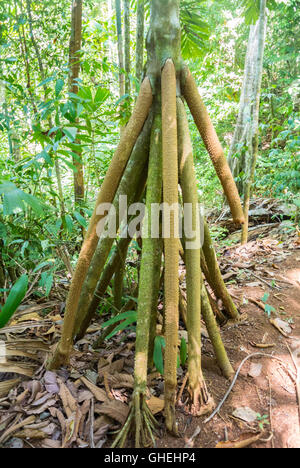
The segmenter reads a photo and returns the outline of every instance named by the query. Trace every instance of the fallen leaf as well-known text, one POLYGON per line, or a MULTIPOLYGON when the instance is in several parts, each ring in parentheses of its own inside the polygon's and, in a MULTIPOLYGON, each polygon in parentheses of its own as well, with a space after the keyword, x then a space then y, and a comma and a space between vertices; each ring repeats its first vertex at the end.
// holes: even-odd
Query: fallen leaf
POLYGON ((48 401, 36 408, 27 410, 27 414, 40 414, 44 412, 51 407, 53 407, 56 403, 56 399, 49 399, 48 401))
POLYGON ((36 368, 36 364, 28 363, 19 363, 17 364, 13 361, 9 361, 5 363, 0 363, 0 372, 6 373, 8 372, 27 376, 28 377, 32 377, 36 368))
POLYGON ((255 434, 251 433, 246 433, 240 436, 240 438, 233 441, 229 441, 219 442, 216 446, 215 448, 245 448, 249 446, 261 438, 262 434, 261 432, 255 434))
POLYGON ((4 443, 11 435, 12 434, 18 431, 18 430, 26 425, 33 423, 35 421, 35 417, 33 416, 31 416, 18 423, 13 425, 9 428, 1 435, 0 439, 0 443, 4 443))
POLYGON ((253 347, 264 349, 270 348, 275 346, 275 344, 274 343, 266 344, 262 343, 258 343, 250 342, 250 345, 253 347))
POLYGON ((289 334, 292 333, 292 330, 288 323, 284 321, 279 318, 275 318, 277 319, 270 319, 270 322, 283 336, 288 337, 289 334))
POLYGON ((0 398, 6 397, 11 389, 15 387, 20 381, 20 379, 12 379, 1 382, 0 383, 0 398))
POLYGON ((97 400, 97 401, 104 402, 108 399, 107 398, 106 392, 90 382, 84 377, 81 377, 81 380, 88 389, 90 390, 97 400))
POLYGON ((46 390, 50 393, 54 394, 58 394, 59 392, 59 387, 57 381, 57 374, 54 372, 50 371, 46 371, 44 377, 44 382, 46 390))
POLYGON ((127 418, 129 411, 129 407, 124 403, 120 401, 116 400, 108 400, 102 404, 99 409, 99 413, 104 414, 110 417, 116 421, 117 421, 123 425, 125 422, 127 418))
POLYGON ((154 396, 150 396, 152 397, 148 400, 147 399, 147 404, 149 408, 153 415, 157 414, 162 411, 163 411, 165 402, 164 401, 163 399, 158 398, 154 396))

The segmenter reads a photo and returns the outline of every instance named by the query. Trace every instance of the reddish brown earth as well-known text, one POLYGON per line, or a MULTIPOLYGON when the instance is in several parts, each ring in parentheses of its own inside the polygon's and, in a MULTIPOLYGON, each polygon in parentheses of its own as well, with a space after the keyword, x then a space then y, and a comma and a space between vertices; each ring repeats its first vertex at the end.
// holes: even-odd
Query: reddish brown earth
MULTIPOLYGON (((254 357, 246 362, 230 395, 221 410, 208 424, 202 424, 205 417, 197 418, 188 417, 178 410, 179 433, 184 434, 184 438, 177 439, 167 435, 157 443, 159 447, 184 447, 187 439, 191 437, 199 425, 201 432, 194 442, 194 448, 213 448, 221 441, 239 439, 244 433, 259 430, 258 422, 248 424, 232 416, 233 411, 239 407, 249 407, 262 416, 267 415, 268 424, 264 425, 265 433, 261 438, 268 439, 273 433, 273 438, 268 441, 259 441, 251 445, 252 448, 300 448, 300 410, 297 400, 295 382, 295 367, 288 348, 292 351, 299 349, 300 358, 300 250, 296 250, 280 264, 280 275, 291 281, 291 285, 280 283, 284 288, 271 294, 268 303, 274 307, 282 319, 292 319, 292 325, 293 331, 290 338, 283 337, 270 323, 267 314, 254 304, 250 303, 241 307, 241 312, 247 313, 247 319, 239 325, 227 325, 222 328, 222 336, 231 361, 236 370, 243 359, 249 354, 260 352, 273 355, 281 359, 283 363, 269 358, 254 357), (252 363, 262 363, 261 376, 253 378, 248 375, 252 363), (266 349, 259 349, 252 346, 253 342, 258 344, 265 343, 275 343, 274 347, 266 349), (275 296, 279 291, 280 295, 275 296)), ((219 375, 216 367, 204 370, 207 383, 216 403, 220 401, 229 387, 229 383, 219 375)), ((257 287, 241 286, 230 289, 238 297, 244 296, 258 300, 262 298, 265 292, 270 290, 267 286, 257 287)), ((203 346, 203 355, 213 357, 211 344, 206 339, 203 346)), ((271 268, 270 271, 277 273, 279 269, 271 268)))

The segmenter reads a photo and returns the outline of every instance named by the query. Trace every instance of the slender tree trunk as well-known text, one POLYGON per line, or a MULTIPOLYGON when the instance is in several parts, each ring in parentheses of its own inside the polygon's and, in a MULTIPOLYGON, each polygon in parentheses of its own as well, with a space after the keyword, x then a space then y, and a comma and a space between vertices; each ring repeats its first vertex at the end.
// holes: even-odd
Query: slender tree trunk
POLYGON ((136 79, 139 87, 139 85, 142 79, 143 68, 144 50, 144 24, 145 4, 145 0, 138 0, 137 9, 137 20, 136 43, 136 79))
POLYGON ((125 68, 126 75, 125 86, 125 93, 129 95, 130 95, 131 86, 130 77, 131 65, 131 61, 130 50, 131 52, 130 43, 130 0, 124 0, 124 40, 125 38, 124 45, 125 68))
MULTIPOLYGON (((74 94, 78 94, 78 81, 80 70, 80 54, 82 38, 82 0, 72 0, 71 32, 69 50, 69 91, 74 94)), ((74 188, 75 204, 79 204, 83 202, 84 198, 84 179, 82 157, 82 151, 76 150, 77 157, 73 156, 73 164, 75 168, 74 175, 74 188)), ((80 138, 76 138, 76 143, 80 144, 80 138)), ((75 122, 78 122, 77 118, 75 122)))
POLYGON ((244 196, 244 213, 245 221, 242 231, 242 243, 246 243, 248 238, 249 208, 251 188, 254 179, 255 169, 258 153, 258 133, 259 111, 264 52, 267 20, 266 7, 266 0, 260 0, 260 15, 258 20, 255 25, 250 25, 250 30, 247 49, 243 82, 239 108, 239 112, 233 139, 229 150, 228 161, 234 175, 238 180, 237 182, 240 194, 244 196), (239 176, 243 173, 243 177, 239 176))
POLYGON ((257 52, 255 57, 254 70, 254 88, 252 108, 252 124, 249 130, 248 147, 251 147, 251 151, 249 151, 249 157, 245 162, 245 168, 246 180, 244 186, 244 209, 245 223, 242 228, 242 244, 247 243, 248 239, 249 211, 251 188, 254 180, 256 164, 258 155, 259 137, 259 114, 262 76, 263 70, 263 62, 266 34, 267 19, 266 8, 266 0, 261 0, 260 5, 260 16, 256 26, 257 28, 255 49, 257 52))
MULTIPOLYGON (((26 78, 26 87, 28 92, 29 100, 31 104, 33 112, 36 118, 38 115, 38 111, 36 106, 32 89, 30 71, 30 66, 28 49, 24 30, 24 26, 23 23, 19 29, 18 27, 18 34, 21 52, 22 57, 24 61, 26 78)), ((18 20, 18 8, 16 0, 15 2, 15 6, 16 16, 18 20)), ((22 8, 22 3, 21 6, 22 8)))
POLYGON ((117 35, 118 39, 118 49, 119 71, 119 91, 120 99, 125 93, 125 76, 123 72, 125 68, 124 56, 123 47, 123 42, 122 23, 121 4, 121 0, 115 0, 116 16, 117 35))

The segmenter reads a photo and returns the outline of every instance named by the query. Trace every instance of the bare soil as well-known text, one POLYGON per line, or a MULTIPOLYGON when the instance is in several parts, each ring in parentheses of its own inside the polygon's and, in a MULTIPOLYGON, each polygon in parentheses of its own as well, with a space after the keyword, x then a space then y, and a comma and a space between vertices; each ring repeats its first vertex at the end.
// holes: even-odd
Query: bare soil
MULTIPOLYGON (((239 439, 243 434, 260 430, 259 421, 249 424, 233 417, 234 409, 247 406, 262 416, 267 416, 262 439, 266 440, 274 435, 269 441, 258 441, 252 444, 251 448, 300 448, 300 408, 297 399, 295 380, 295 367, 289 350, 300 350, 300 250, 296 251, 279 264, 281 276, 287 278, 292 284, 279 283, 284 288, 276 292, 264 285, 253 287, 241 284, 230 289, 239 298, 245 297, 260 300, 266 292, 271 293, 267 303, 274 307, 281 319, 291 322, 292 333, 289 339, 282 335, 270 322, 267 314, 255 304, 249 302, 240 308, 242 313, 247 315, 247 319, 239 324, 228 324, 222 328, 222 337, 235 370, 247 355, 260 352, 273 355, 281 359, 282 363, 270 358, 253 357, 246 362, 230 395, 219 413, 208 424, 203 424, 205 417, 191 417, 184 414, 184 410, 178 412, 179 433, 184 435, 179 439, 166 435, 158 441, 158 447, 183 447, 199 425, 201 433, 194 441, 194 448, 213 448, 221 441, 233 441, 239 439), (248 375, 252 363, 262 363, 261 375, 254 378, 248 375), (264 349, 254 348, 253 344, 275 344, 270 348, 264 349)), ((217 404, 222 399, 229 386, 229 382, 219 375, 218 368, 214 364, 212 348, 208 340, 203 341, 203 355, 211 358, 211 364, 205 365, 204 373, 210 391, 217 404)), ((270 271, 276 274, 279 269, 270 267, 270 271)), ((208 363, 204 358, 204 365, 208 363)))

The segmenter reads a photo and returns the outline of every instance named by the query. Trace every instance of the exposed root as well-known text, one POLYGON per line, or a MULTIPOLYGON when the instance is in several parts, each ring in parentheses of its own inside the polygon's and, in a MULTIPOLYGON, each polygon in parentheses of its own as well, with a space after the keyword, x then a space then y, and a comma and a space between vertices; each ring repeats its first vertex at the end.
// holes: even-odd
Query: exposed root
POLYGON ((155 446, 154 434, 158 426, 158 423, 152 414, 146 402, 145 395, 139 392, 135 392, 133 396, 133 400, 130 406, 129 414, 123 428, 121 429, 111 447, 112 448, 123 448, 128 438, 133 432, 135 435, 135 448, 155 446))
POLYGON ((69 348, 63 349, 62 344, 63 343, 59 343, 56 348, 54 352, 53 356, 51 356, 47 363, 47 369, 49 370, 53 370, 58 369, 69 364, 69 360, 72 348, 69 344, 69 348))
POLYGON ((201 416, 210 413, 214 409, 215 405, 213 398, 208 391, 206 384, 203 377, 199 379, 198 385, 195 389, 188 388, 190 398, 189 399, 188 407, 185 409, 188 409, 188 412, 194 416, 201 416))

